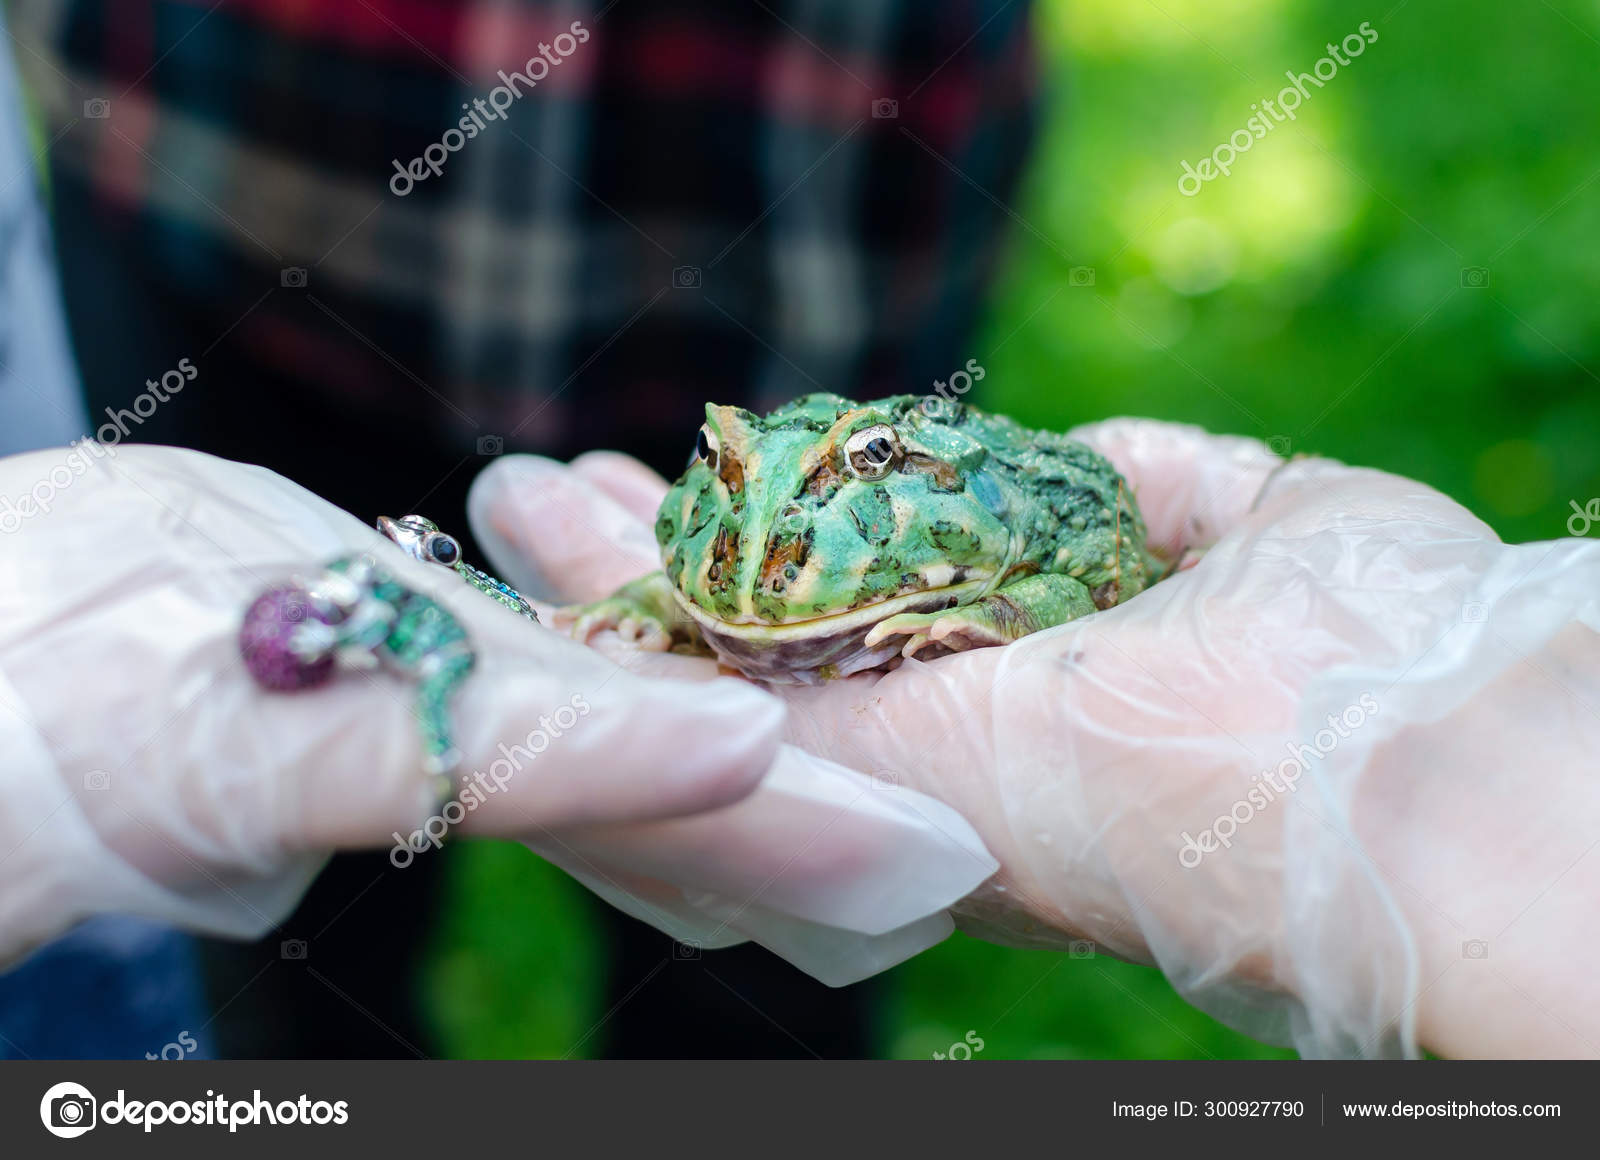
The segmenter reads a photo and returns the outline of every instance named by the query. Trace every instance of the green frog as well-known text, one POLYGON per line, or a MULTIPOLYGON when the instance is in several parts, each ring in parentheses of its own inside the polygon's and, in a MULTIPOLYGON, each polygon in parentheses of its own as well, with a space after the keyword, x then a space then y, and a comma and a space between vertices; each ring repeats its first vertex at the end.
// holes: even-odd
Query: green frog
POLYGON ((688 467, 659 507, 655 528, 663 569, 626 585, 604 601, 563 610, 560 619, 581 641, 609 627, 644 649, 709 652, 751 678, 774 683, 814 683, 978 647, 1000 645, 1125 601, 1161 576, 1164 566, 1146 548, 1146 530, 1130 488, 1107 460, 1082 443, 938 396, 897 396, 859 404, 833 394, 812 394, 761 417, 739 407, 709 405, 688 467))

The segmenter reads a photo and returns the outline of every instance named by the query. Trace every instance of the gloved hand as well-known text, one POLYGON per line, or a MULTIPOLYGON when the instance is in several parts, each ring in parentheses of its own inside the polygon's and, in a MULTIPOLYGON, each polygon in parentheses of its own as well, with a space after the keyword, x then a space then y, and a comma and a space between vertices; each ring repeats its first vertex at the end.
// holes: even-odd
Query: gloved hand
MULTIPOLYGON (((1419 1041, 1442 1054, 1600 1054, 1600 998, 1591 900, 1600 893, 1600 780, 1593 776, 1600 739, 1600 544, 1578 541, 1507 546, 1465 509, 1416 481, 1312 458, 1286 464, 1257 443, 1149 421, 1115 420, 1074 433, 1110 458, 1133 485, 1157 549, 1189 566, 1128 603, 1013 643, 814 687, 785 687, 789 739, 812 752, 931 794, 970 819, 1003 870, 955 909, 965 928, 1000 941, 1059 946, 1081 938, 1120 956, 1158 964, 1189 999, 1245 1031, 1319 1055, 1414 1054, 1419 1041)), ((635 462, 604 452, 564 466, 526 456, 501 459, 475 485, 471 514, 481 542, 512 580, 573 601, 593 599, 657 565, 648 523, 664 485, 635 462)), ((594 643, 638 672, 704 680, 713 661, 628 650, 609 632, 594 643)))
MULTIPOLYGON (((0 963, 17 956, 89 914, 120 910, 224 935, 255 936, 282 920, 333 848, 387 846, 402 867, 445 832, 437 817, 416 835, 429 811, 412 683, 383 673, 342 673, 324 687, 288 694, 260 690, 241 663, 237 640, 243 609, 267 585, 316 575, 331 557, 368 551, 404 584, 435 597, 463 622, 479 655, 452 714, 465 772, 480 773, 478 801, 452 817, 461 832, 537 839, 581 871, 638 885, 634 906, 652 906, 646 872, 670 869, 650 846, 653 822, 707 842, 762 844, 737 867, 712 867, 683 879, 783 926, 771 911, 888 929, 936 916, 994 868, 959 817, 944 821, 962 840, 922 858, 923 819, 906 820, 902 802, 875 799, 845 816, 815 786, 857 776, 791 754, 753 799, 777 754, 782 704, 742 681, 692 685, 640 679, 558 634, 535 627, 464 585, 450 570, 415 562, 362 522, 268 471, 167 447, 53 449, 0 460, 0 885, 0 963), (895 900, 862 919, 854 869, 877 867, 891 889, 907 875, 931 880, 907 908, 895 900), (589 862, 581 840, 586 828, 610 825, 605 867, 589 862), (613 846, 625 826, 637 833, 638 859, 613 846), (961 847, 959 874, 941 883, 938 869, 961 847), (760 889, 787 859, 782 883, 760 889)), ((713 923, 719 941, 738 941, 738 918, 713 923)))

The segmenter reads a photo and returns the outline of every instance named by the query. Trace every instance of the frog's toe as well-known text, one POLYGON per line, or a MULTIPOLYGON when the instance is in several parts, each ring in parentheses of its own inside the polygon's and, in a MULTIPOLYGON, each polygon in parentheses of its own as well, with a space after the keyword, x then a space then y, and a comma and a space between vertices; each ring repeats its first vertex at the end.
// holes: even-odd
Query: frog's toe
POLYGON ((953 651, 1004 645, 1008 639, 988 620, 956 612, 945 615, 929 629, 930 641, 953 651))
POLYGON ((643 651, 666 652, 672 647, 672 636, 665 626, 652 616, 624 615, 616 626, 616 631, 623 641, 634 647, 643 651))
POLYGON ((594 610, 584 611, 580 610, 570 617, 570 634, 573 639, 586 644, 597 634, 615 626, 614 619, 604 610, 594 610))
POLYGON ((907 639, 901 650, 901 656, 905 658, 914 658, 920 650, 930 644, 930 638, 928 632, 917 632, 907 639))
POLYGON ((926 637, 926 631, 935 621, 939 614, 925 613, 900 613, 889 617, 875 625, 864 639, 864 647, 871 649, 884 642, 888 637, 898 635, 915 636, 920 634, 926 637))

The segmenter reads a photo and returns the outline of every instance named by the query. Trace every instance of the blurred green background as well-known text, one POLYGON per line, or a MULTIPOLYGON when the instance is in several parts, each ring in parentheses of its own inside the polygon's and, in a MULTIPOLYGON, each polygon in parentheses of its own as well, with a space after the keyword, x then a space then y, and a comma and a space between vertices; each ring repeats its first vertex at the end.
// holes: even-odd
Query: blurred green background
MULTIPOLYGON (((1288 0, 1048 0, 1034 9, 1048 86, 1040 141, 988 317, 972 351, 989 373, 974 399, 1036 425, 1059 427, 1123 412, 1187 421, 1413 476, 1451 494, 1511 540, 1557 537, 1600 486, 1600 333, 1593 307, 1600 281, 1593 241, 1600 233, 1600 4, 1593 0, 1387 0, 1374 8, 1288 0), (1300 107, 1192 198, 1177 192, 1181 161, 1197 164, 1286 84, 1285 70, 1304 72, 1365 20, 1379 37, 1300 107)), ((1182 1002, 1155 971, 1107 961, 993 947, 959 936, 885 976, 881 1054, 924 1059, 973 1033, 985 1043, 979 1058, 1251 1057, 1283 1054, 1230 1031, 1182 1002)), ((467 845, 452 851, 453 906, 435 947, 427 1002, 450 1054, 471 1057, 587 1056, 597 1050, 602 950, 577 886, 520 849, 467 845)))

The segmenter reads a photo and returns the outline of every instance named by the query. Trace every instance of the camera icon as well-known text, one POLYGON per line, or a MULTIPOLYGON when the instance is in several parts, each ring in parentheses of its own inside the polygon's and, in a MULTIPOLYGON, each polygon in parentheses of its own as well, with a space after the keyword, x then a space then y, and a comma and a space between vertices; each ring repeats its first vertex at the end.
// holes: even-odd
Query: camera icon
POLYGON ((694 289, 702 287, 702 272, 699 267, 691 266, 680 266, 673 269, 672 284, 675 289, 694 289))
POLYGON ((1095 957, 1097 947, 1093 941, 1080 939, 1071 941, 1068 950, 1068 957, 1072 959, 1087 959, 1095 957))
POLYGON ((1069 272, 1068 281, 1070 286, 1081 287, 1094 286, 1096 282, 1096 273, 1095 268, 1086 266, 1073 267, 1069 272))
POLYGON ((87 772, 84 776, 84 786, 86 790, 93 792, 101 791, 108 788, 112 777, 108 771, 100 769, 95 769, 87 772))
POLYGON ((478 454, 484 456, 497 456, 503 453, 504 447, 504 439, 498 435, 485 435, 478 437, 476 445, 478 454))
POLYGON ((110 114, 110 100, 106 98, 90 98, 83 101, 83 116, 87 119, 108 119, 110 114))
POLYGON ((871 116, 875 119, 897 119, 899 107, 897 100, 888 98, 877 98, 871 102, 871 116))
POLYGON ((1460 283, 1463 288, 1487 288, 1490 283, 1490 272, 1487 268, 1479 267, 1466 267, 1461 269, 1460 283))
POLYGON ((308 280, 308 274, 306 268, 296 267, 291 267, 282 269, 280 279, 282 288, 306 288, 308 280))
POLYGON ((1486 621, 1488 612, 1489 606, 1481 602, 1468 602, 1462 606, 1462 622, 1467 623, 1480 623, 1486 621))
POLYGON ((91 1093, 75 1084, 57 1085, 70 1090, 63 1094, 47 1098, 44 1120, 46 1128, 54 1135, 69 1138, 75 1137, 95 1127, 97 1117, 96 1102, 91 1093))
POLYGON ((675 961, 698 961, 702 955, 702 946, 696 941, 674 941, 672 957, 675 961))
POLYGON ((280 949, 280 959, 287 961, 303 961, 307 959, 308 945, 306 941, 301 939, 289 939, 282 941, 280 949))
POLYGON ((1286 458, 1290 455, 1292 445, 1289 437, 1285 435, 1270 436, 1266 441, 1267 448, 1275 455, 1286 458))
POLYGON ((1461 953, 1464 959, 1479 960, 1487 959, 1489 952, 1489 945, 1487 941, 1482 939, 1471 939, 1463 941, 1461 953))

